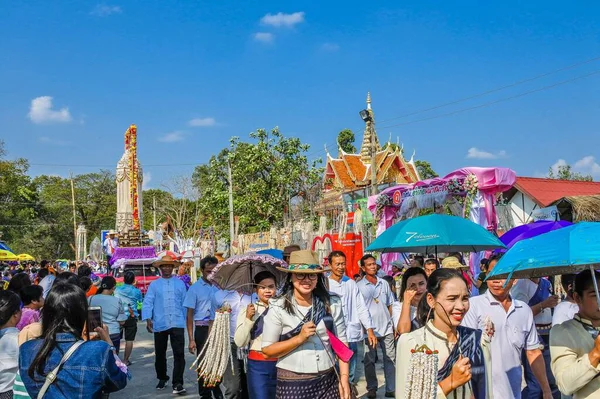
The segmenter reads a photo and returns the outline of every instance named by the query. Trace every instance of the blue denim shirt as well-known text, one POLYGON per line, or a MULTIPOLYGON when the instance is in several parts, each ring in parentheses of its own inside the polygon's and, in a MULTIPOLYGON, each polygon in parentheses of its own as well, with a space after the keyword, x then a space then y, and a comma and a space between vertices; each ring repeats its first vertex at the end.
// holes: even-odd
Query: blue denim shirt
MULTIPOLYGON (((77 398, 84 399, 102 398, 102 391, 110 393, 123 389, 127 384, 127 375, 117 367, 113 352, 105 341, 89 341, 81 345, 63 365, 57 375, 57 379, 49 388, 45 396, 48 398, 71 399, 77 398)), ((19 355, 19 365, 20 375, 27 390, 31 397, 35 399, 43 385, 45 378, 35 373, 36 382, 31 379, 28 372, 29 367, 42 346, 43 339, 36 339, 24 343, 20 348, 19 355)), ((56 367, 65 353, 76 341, 76 337, 68 333, 58 333, 57 338, 57 346, 52 351, 45 365, 44 372, 47 373, 56 367)))
POLYGON ((124 306, 125 313, 129 318, 129 309, 131 308, 133 311, 134 317, 139 317, 138 308, 138 303, 142 304, 143 298, 141 291, 137 288, 132 285, 125 284, 116 288, 115 296, 121 299, 124 306))

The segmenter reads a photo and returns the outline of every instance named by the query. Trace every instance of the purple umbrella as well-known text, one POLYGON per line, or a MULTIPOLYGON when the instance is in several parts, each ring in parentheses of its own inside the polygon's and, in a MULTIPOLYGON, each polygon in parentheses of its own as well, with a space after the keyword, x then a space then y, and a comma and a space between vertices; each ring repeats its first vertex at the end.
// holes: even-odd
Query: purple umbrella
POLYGON ((551 231, 560 229, 572 225, 572 223, 567 221, 537 221, 537 222, 521 225, 510 230, 501 236, 500 239, 506 246, 509 249, 521 240, 532 238, 551 231))

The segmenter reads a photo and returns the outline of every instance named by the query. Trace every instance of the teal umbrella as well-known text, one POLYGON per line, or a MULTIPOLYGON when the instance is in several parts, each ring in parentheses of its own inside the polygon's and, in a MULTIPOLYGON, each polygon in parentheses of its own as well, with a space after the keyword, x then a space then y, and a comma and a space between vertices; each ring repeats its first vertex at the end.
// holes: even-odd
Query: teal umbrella
POLYGON ((430 253, 447 252, 476 252, 501 248, 505 248, 504 244, 494 235, 479 225, 461 217, 436 214, 432 214, 402 221, 390 227, 378 237, 367 247, 366 251, 393 252, 430 253))
MULTIPOLYGON (((488 275, 487 280, 492 279, 531 278, 574 273, 589 269, 593 270, 600 269, 600 222, 582 222, 543 234, 536 237, 517 242, 498 262, 488 275)), ((596 274, 592 272, 592 276, 596 290, 597 298, 600 308, 600 296, 597 289, 596 274)))

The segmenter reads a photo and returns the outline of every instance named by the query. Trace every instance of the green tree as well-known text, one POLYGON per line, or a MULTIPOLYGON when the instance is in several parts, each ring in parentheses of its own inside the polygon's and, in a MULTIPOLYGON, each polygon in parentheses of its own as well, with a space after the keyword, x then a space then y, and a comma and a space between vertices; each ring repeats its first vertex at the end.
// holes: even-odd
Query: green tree
POLYGON ((554 167, 550 167, 548 176, 552 179, 566 180, 585 181, 593 181, 593 177, 590 175, 584 175, 573 171, 571 165, 567 164, 563 165, 558 165, 556 173, 553 168, 554 167))
POLYGON ((285 213, 293 199, 304 198, 308 199, 310 190, 317 185, 322 177, 322 170, 308 160, 306 154, 309 148, 309 144, 304 144, 297 138, 284 136, 277 127, 269 131, 260 129, 250 134, 251 142, 244 142, 234 136, 230 141, 230 146, 211 158, 207 164, 196 167, 193 177, 193 181, 199 192, 199 224, 203 226, 214 226, 217 232, 225 235, 228 230, 228 185, 227 168, 230 161, 232 172, 234 209, 235 215, 239 217, 240 232, 253 232, 264 231, 275 225, 282 226, 285 213))
POLYGON ((426 161, 418 160, 416 160, 415 163, 416 168, 419 174, 419 176, 422 180, 434 178, 439 176, 432 168, 430 163, 426 161))
POLYGON ((344 129, 338 133, 337 140, 338 144, 344 152, 352 154, 356 153, 357 150, 354 144, 355 142, 355 136, 354 132, 350 129, 344 129))

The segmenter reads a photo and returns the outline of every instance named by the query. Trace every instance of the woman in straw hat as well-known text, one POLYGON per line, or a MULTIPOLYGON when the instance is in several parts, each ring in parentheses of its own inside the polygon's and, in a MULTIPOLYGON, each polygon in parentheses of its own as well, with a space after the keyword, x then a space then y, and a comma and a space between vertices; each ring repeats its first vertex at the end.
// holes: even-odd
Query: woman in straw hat
POLYGON ((346 399, 350 397, 349 374, 349 367, 347 362, 339 360, 339 378, 335 368, 336 355, 334 349, 344 358, 350 359, 341 353, 346 349, 336 337, 345 340, 346 335, 341 302, 339 297, 330 295, 325 285, 324 270, 319 264, 314 252, 307 250, 291 252, 290 262, 288 268, 277 268, 288 273, 288 277, 280 295, 270 302, 270 309, 265 317, 262 341, 263 354, 270 358, 278 358, 276 398, 281 399, 313 398, 317 399, 346 399))

